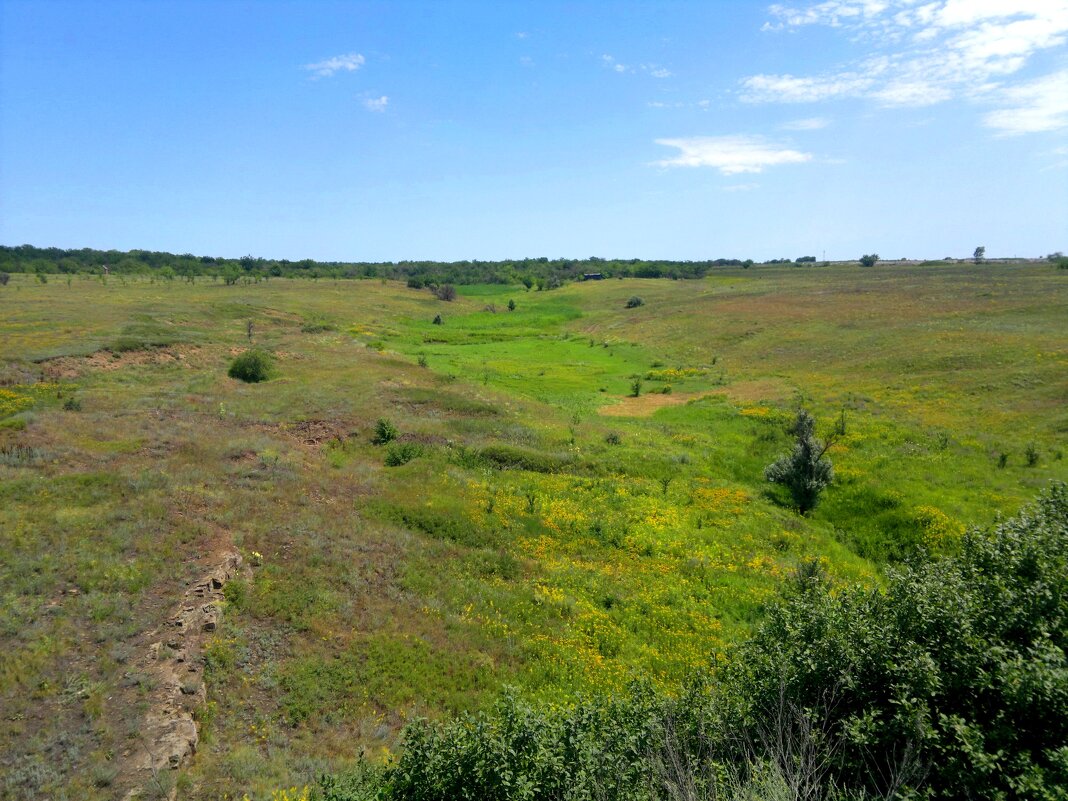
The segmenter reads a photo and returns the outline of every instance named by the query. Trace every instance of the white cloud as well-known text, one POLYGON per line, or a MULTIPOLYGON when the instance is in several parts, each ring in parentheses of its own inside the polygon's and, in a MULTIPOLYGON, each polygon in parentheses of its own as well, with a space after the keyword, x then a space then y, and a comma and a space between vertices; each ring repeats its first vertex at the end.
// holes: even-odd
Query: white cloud
POLYGON ((828 127, 830 123, 828 119, 821 117, 806 118, 794 120, 784 123, 780 127, 785 130, 799 131, 818 130, 828 127))
POLYGON ((1012 135, 1068 129, 1068 68, 1030 82, 1006 89, 999 96, 1007 106, 990 112, 983 117, 983 124, 1003 135, 1012 135))
POLYGON ((753 182, 754 183, 748 183, 728 185, 723 186, 721 190, 729 192, 738 192, 751 191, 759 188, 761 184, 753 182))
POLYGON ((336 56, 317 63, 305 65, 303 69, 312 72, 316 78, 330 77, 340 71, 355 71, 364 65, 365 59, 363 55, 356 53, 351 53, 346 55, 336 56))
POLYGON ((854 73, 843 73, 838 75, 810 77, 796 77, 792 75, 757 75, 748 77, 742 81, 743 91, 742 97, 744 101, 753 103, 770 102, 784 102, 789 103, 812 102, 860 94, 873 85, 873 78, 854 73))
MULTIPOLYGON (((1068 38, 1068 0, 842 0, 830 0, 798 7, 776 4, 768 9, 773 20, 762 29, 771 31, 821 25, 842 29, 856 42, 864 44, 873 55, 829 73, 807 76, 764 74, 749 76, 741 81, 741 100, 752 103, 781 102, 814 102, 847 97, 872 99, 882 105, 922 107, 957 98, 993 101, 1016 88, 1024 89, 1015 77, 1037 53, 1064 45, 1068 38)), ((1051 130, 1043 122, 1033 115, 1029 130, 1051 130)), ((996 111, 992 127, 1008 128, 996 111)), ((1049 108, 1049 97, 1038 106, 1049 108)))
POLYGON ((655 162, 656 166, 667 167, 713 167, 725 175, 762 172, 766 167, 806 162, 813 158, 810 154, 783 147, 756 136, 737 135, 733 136, 656 139, 657 144, 678 149, 679 153, 673 157, 655 162))
POLYGON ((389 100, 388 96, 383 95, 377 98, 368 98, 364 99, 363 104, 366 109, 373 112, 384 112, 388 105, 389 100))

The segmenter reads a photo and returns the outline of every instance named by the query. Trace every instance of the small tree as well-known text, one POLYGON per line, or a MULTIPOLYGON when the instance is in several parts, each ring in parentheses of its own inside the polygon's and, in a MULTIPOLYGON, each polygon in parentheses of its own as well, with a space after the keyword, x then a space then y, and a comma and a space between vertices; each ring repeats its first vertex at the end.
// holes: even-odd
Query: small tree
POLYGON ((803 515, 816 506, 820 495, 833 479, 833 465, 824 455, 834 442, 834 436, 822 443, 815 435, 815 420, 807 410, 801 408, 790 431, 796 439, 793 451, 789 454, 785 454, 765 468, 765 479, 770 482, 784 485, 790 492, 798 512, 803 515))
POLYGON ((631 296, 626 303, 626 308, 635 308, 644 305, 644 300, 637 296, 631 296))
POLYGON ((985 246, 979 246, 974 249, 973 257, 976 264, 983 263, 985 256, 985 246))
POLYGON ((434 289, 434 293, 437 298, 441 300, 450 302, 455 300, 457 293, 455 287, 451 284, 442 284, 434 289))
POLYGON ((872 253, 874 254, 866 254, 861 256, 859 260, 860 264, 865 267, 872 267, 878 262, 880 258, 878 254, 872 253))
POLYGON ((383 445, 393 441, 398 437, 399 432, 395 425, 388 418, 379 418, 376 422, 373 436, 372 437, 372 443, 376 445, 383 445))
POLYGON ((10 275, 5 272, 0 272, 0 286, 6 286, 10 279, 10 275))
POLYGON ((515 303, 514 299, 510 299, 507 306, 509 311, 514 311, 516 307, 516 303, 515 303))

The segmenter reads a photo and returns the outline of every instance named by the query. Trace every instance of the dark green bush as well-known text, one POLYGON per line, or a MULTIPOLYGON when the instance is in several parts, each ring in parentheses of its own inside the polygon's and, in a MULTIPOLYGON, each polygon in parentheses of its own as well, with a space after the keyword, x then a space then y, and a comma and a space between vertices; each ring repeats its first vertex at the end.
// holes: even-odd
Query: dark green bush
POLYGON ((228 371, 229 377, 249 383, 255 383, 268 380, 273 374, 273 359, 269 353, 256 349, 249 349, 236 357, 232 362, 228 371))
POLYGON ((635 308, 644 305, 644 300, 637 296, 631 296, 627 301, 625 305, 626 308, 635 308))
POLYGON ((422 454, 422 448, 418 445, 414 443, 392 443, 387 449, 385 460, 385 466, 400 466, 408 462, 422 454))
POLYGON ((397 427, 388 418, 379 418, 376 422, 373 436, 371 442, 376 445, 381 445, 386 444, 396 439, 399 434, 397 427))
POLYGON ((505 445, 491 445, 483 448, 480 452, 481 457, 499 469, 523 470, 541 473, 552 473, 561 470, 568 462, 551 455, 544 454, 536 451, 505 445))

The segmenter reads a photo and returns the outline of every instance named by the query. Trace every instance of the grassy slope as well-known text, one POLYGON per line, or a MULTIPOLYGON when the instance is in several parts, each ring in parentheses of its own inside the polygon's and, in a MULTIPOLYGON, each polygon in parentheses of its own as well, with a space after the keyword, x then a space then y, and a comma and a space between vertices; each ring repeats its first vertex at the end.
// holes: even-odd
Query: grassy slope
POLYGON ((42 286, 18 277, 2 293, 3 407, 27 427, 0 431, 6 461, 0 468, 4 646, 0 662, 4 787, 70 787, 71 797, 106 796, 109 761, 137 730, 139 687, 123 666, 189 579, 226 541, 264 556, 250 584, 233 588, 224 628, 211 649, 207 739, 186 781, 188 794, 213 798, 295 781, 327 761, 387 747, 406 718, 483 706, 506 681, 552 697, 618 686, 636 674, 669 684, 747 629, 783 572, 805 555, 823 556, 844 576, 877 576, 873 564, 919 536, 932 543, 1015 508, 1050 477, 1068 478, 1061 452, 1068 431, 1064 276, 1044 267, 955 268, 792 268, 723 272, 701 282, 607 281, 530 294, 517 287, 471 287, 452 305, 395 284, 274 281, 246 287, 84 281, 42 286), (847 435, 834 452, 840 481, 810 519, 796 519, 760 481, 762 467, 788 445, 781 424, 798 395, 829 425, 845 408, 847 435), (249 318, 258 342, 279 352, 279 379, 247 387, 224 377, 230 353, 243 346, 249 318), (601 415, 649 372, 645 391, 672 384, 672 399, 691 398, 645 417, 601 415), (385 413, 424 454, 400 468, 383 468, 383 449, 369 444, 372 422, 385 413), (139 344, 177 343, 166 357, 138 351, 33 365, 29 360, 139 344), (536 470, 498 470, 476 453, 487 446, 536 470), (1038 465, 1023 464, 1028 442, 1038 446, 1038 465), (307 321, 333 323, 335 330, 305 332, 307 321), (70 394, 82 401, 82 412, 60 408, 70 394), (634 293, 647 302, 635 310, 622 307, 634 293))

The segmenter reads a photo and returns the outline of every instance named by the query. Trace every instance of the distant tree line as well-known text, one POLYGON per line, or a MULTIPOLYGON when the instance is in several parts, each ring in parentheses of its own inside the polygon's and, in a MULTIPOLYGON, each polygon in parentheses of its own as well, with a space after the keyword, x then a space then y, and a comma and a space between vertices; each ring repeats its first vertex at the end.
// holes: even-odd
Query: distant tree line
POLYGON ((584 259, 550 259, 545 257, 495 261, 467 260, 451 262, 429 261, 369 262, 327 262, 305 259, 296 261, 255 257, 227 258, 142 250, 119 251, 114 250, 43 248, 22 246, 0 246, 0 272, 40 274, 102 274, 154 276, 166 280, 188 280, 203 276, 234 283, 244 278, 286 277, 352 279, 381 278, 407 281, 413 288, 485 283, 508 284, 522 283, 529 289, 550 289, 568 282, 582 279, 585 274, 598 273, 605 278, 625 277, 687 279, 701 278, 718 267, 749 267, 754 261, 723 258, 699 261, 588 258, 584 259))

